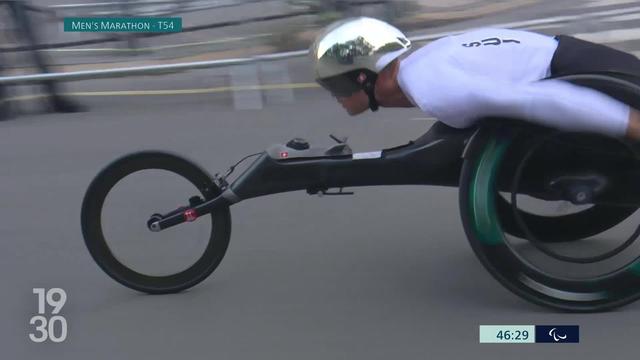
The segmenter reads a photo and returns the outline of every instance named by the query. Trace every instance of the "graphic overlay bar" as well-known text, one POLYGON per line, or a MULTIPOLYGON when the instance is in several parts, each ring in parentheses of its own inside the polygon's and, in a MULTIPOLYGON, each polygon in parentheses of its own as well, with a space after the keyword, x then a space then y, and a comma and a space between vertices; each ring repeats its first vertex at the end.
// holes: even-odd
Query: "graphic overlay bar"
POLYGON ((89 17, 85 18, 73 17, 63 18, 64 28, 64 32, 140 32, 144 33, 163 32, 180 32, 182 29, 182 18, 176 17, 165 18, 143 17, 109 18, 105 18, 89 17))
POLYGON ((479 343, 534 343, 536 331, 534 325, 479 325, 479 343))
POLYGON ((564 325, 550 326, 552 325, 536 325, 535 334, 536 343, 579 343, 579 326, 575 325, 568 326, 564 325))
POLYGON ((575 325, 481 325, 479 327, 479 342, 482 343, 574 343, 579 343, 579 326, 575 325))

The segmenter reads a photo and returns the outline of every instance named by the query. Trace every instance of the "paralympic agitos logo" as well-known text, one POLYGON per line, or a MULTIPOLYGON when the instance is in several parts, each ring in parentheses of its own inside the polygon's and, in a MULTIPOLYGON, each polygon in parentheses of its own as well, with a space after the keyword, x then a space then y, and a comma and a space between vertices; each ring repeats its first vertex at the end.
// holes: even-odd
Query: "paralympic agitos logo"
POLYGON ((559 335, 556 333, 557 327, 556 329, 555 327, 551 329, 548 334, 554 338, 552 339, 556 342, 558 342, 561 340, 565 340, 567 339, 567 335, 559 335))
POLYGON ((536 328, 536 343, 579 343, 579 326, 575 325, 569 326, 552 326, 544 325, 546 326, 536 325, 535 330, 536 328))

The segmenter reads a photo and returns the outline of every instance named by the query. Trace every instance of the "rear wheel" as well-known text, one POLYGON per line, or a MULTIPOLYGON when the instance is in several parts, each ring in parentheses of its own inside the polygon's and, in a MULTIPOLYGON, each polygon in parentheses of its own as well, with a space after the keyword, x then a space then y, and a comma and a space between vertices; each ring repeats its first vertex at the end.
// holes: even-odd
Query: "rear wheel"
MULTIPOLYGON (((615 226, 633 214, 638 209, 631 207, 616 207, 600 205, 595 205, 587 209, 567 215, 555 216, 544 216, 520 210, 520 214, 525 222, 533 229, 542 242, 553 243, 575 241, 599 234, 615 226)), ((502 196, 498 196, 496 200, 496 209, 504 231, 509 234, 520 237, 525 236, 522 228, 518 224, 513 212, 512 204, 502 196)))
MULTIPOLYGON (((629 217, 638 209, 634 207, 608 206, 598 204, 590 206, 571 206, 565 201, 546 201, 542 207, 545 211, 529 206, 530 210, 520 207, 518 215, 536 235, 542 242, 550 243, 574 241, 590 237, 601 233, 615 226, 629 217)), ((575 147, 563 147, 561 153, 555 148, 545 151, 545 144, 551 141, 559 142, 559 137, 548 138, 549 132, 539 130, 535 132, 527 131, 514 140, 513 144, 504 155, 502 163, 512 166, 500 166, 501 172, 498 176, 503 180, 503 187, 510 189, 517 167, 521 166, 523 171, 522 176, 526 178, 533 178, 548 170, 547 159, 554 159, 556 163, 575 167, 575 158, 585 155, 575 154, 575 147), (526 157, 529 164, 522 164, 526 157), (530 136, 536 133, 540 136, 530 136)), ((510 191, 496 192, 496 208, 503 230, 508 234, 519 237, 524 237, 523 228, 514 214, 510 191)), ((606 142, 602 147, 618 146, 606 142)), ((549 178, 554 174, 547 174, 545 178, 549 178)), ((569 135, 564 133, 565 138, 569 135)))
MULTIPOLYGON (((474 251, 487 270, 500 282, 514 293, 537 304, 570 311, 600 311, 625 304, 640 298, 640 245, 635 240, 640 233, 637 216, 631 216, 638 208, 581 204, 572 214, 561 216, 540 215, 520 208, 527 203, 550 203, 544 199, 534 199, 518 191, 522 188, 508 186, 512 191, 504 191, 504 181, 536 181, 529 177, 545 172, 545 163, 531 171, 523 170, 530 164, 531 156, 514 162, 509 159, 525 141, 513 131, 504 131, 495 126, 486 126, 479 131, 466 155, 460 178, 460 210, 466 234, 474 251)), ((639 160, 634 156, 625 157, 626 166, 640 168, 639 160)), ((598 145, 608 149, 618 146, 613 144, 614 140, 601 140, 598 145)), ((574 166, 580 162, 573 152, 569 158, 574 166)), ((553 161, 561 161, 561 154, 554 153, 553 161)), ((600 167, 599 171, 605 171, 607 167, 600 167)), ((524 136, 533 137, 528 131, 524 136)), ((583 162, 589 166, 597 165, 583 162)))

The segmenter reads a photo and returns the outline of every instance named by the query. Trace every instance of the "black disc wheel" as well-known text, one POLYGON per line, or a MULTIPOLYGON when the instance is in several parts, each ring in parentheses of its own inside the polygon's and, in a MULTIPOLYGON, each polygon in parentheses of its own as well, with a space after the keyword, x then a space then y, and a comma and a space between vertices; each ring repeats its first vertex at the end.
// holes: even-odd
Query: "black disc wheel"
POLYGON ((81 223, 85 243, 93 259, 109 276, 129 288, 152 294, 175 293, 191 287, 206 279, 218 266, 226 253, 229 242, 231 225, 229 208, 225 208, 199 218, 193 222, 189 222, 153 233, 148 226, 150 220, 189 205, 190 200, 209 200, 219 195, 220 191, 207 173, 193 163, 178 156, 162 152, 148 151, 125 156, 110 164, 97 175, 88 188, 82 204, 81 223))
MULTIPOLYGON (((496 192, 496 208, 502 228, 508 234, 519 237, 525 237, 527 230, 535 234, 536 239, 544 243, 568 242, 587 238, 601 233, 615 226, 636 212, 637 207, 610 206, 598 204, 590 206, 572 207, 570 211, 567 201, 546 202, 546 211, 540 211, 536 213, 532 206, 528 209, 520 207, 514 214, 511 192, 496 192), (523 223, 527 224, 526 228, 522 227, 523 223)), ((555 160, 556 166, 575 165, 574 151, 577 144, 569 143, 574 146, 569 149, 568 145, 561 149, 554 147, 545 152, 545 146, 554 141, 567 140, 568 134, 560 136, 551 135, 557 133, 538 129, 532 132, 526 131, 517 134, 501 162, 513 166, 502 166, 499 176, 505 182, 505 186, 510 190, 513 185, 513 180, 519 167, 521 172, 519 181, 524 178, 542 174, 548 167, 546 161, 551 158, 555 160), (533 165, 525 167, 525 159, 533 165)), ((610 143, 600 145, 604 148, 611 147, 610 143)), ((579 139, 588 142, 589 138, 579 139)), ((597 138, 594 142, 602 139, 597 138)))
POLYGON ((625 151, 614 144, 617 140, 593 139, 579 134, 577 142, 571 141, 571 151, 557 145, 570 143, 553 137, 542 147, 538 141, 543 134, 514 131, 512 123, 510 128, 491 125, 481 128, 466 153, 460 180, 460 209, 465 232, 472 248, 485 268, 502 284, 520 297, 537 304, 562 310, 584 312, 606 310, 629 303, 640 297, 640 242, 636 240, 640 232, 640 220, 634 206, 611 204, 570 203, 564 200, 573 211, 561 216, 537 212, 539 205, 557 202, 562 196, 554 189, 548 189, 539 185, 554 179, 562 179, 565 174, 583 174, 585 169, 603 176, 617 169, 640 169, 640 162, 635 153, 618 156, 625 151), (584 149, 602 151, 595 155, 584 149), (618 157, 607 158, 612 153, 618 157), (535 206, 524 209, 530 203, 535 206))
MULTIPOLYGON (((631 216, 638 209, 633 207, 615 207, 600 205, 594 205, 584 210, 564 215, 547 216, 528 212, 520 209, 519 214, 528 227, 534 230, 541 242, 553 243, 575 241, 599 234, 613 227, 631 216)), ((514 214, 512 204, 502 196, 496 196, 496 209, 504 231, 509 234, 520 237, 526 236, 514 214)))

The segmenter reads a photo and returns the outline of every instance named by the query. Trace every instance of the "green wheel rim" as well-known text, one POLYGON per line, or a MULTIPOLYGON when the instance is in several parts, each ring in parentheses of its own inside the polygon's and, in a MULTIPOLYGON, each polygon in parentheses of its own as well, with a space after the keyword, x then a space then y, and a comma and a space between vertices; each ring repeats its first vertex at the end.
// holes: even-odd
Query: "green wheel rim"
POLYGON ((480 241, 487 245, 494 245, 505 244, 505 237, 498 220, 494 192, 495 194, 495 184, 499 165, 509 145, 510 140, 498 142, 495 138, 490 140, 481 156, 475 169, 471 184, 471 190, 469 193, 470 212, 474 230, 478 235, 480 241))
POLYGON ((477 148, 477 153, 471 155, 466 162, 461 181, 461 208, 466 231, 472 246, 478 257, 491 274, 511 291, 524 298, 535 303, 560 309, 576 311, 598 311, 622 305, 640 297, 640 258, 608 274, 585 279, 565 278, 548 274, 533 266, 513 251, 509 246, 497 212, 496 199, 496 185, 500 167, 507 151, 515 137, 494 132, 485 138, 483 146, 477 148))

